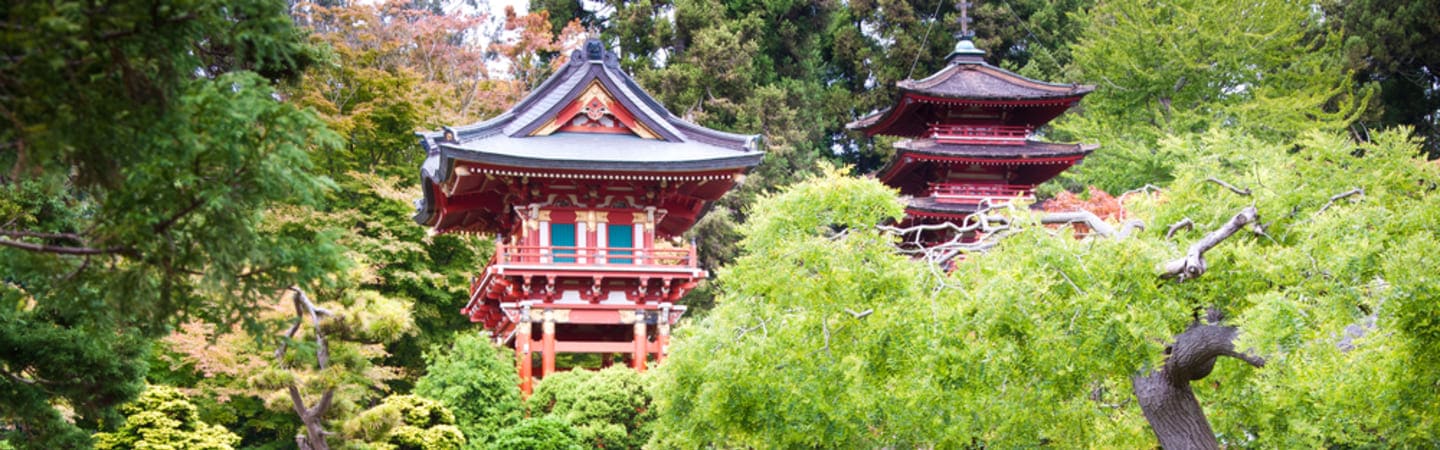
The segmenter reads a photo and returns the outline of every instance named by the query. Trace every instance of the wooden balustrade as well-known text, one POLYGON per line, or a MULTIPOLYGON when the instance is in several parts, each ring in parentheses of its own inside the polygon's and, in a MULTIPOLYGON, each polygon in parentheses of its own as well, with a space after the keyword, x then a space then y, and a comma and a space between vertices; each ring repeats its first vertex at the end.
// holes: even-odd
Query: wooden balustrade
POLYGON ((1032 130, 1030 126, 1012 126, 990 125, 983 126, 965 125, 931 124, 930 129, 930 137, 934 138, 938 143, 947 144, 1015 145, 1024 145, 1032 130))
POLYGON ((533 246, 500 244, 497 248, 492 264, 539 264, 563 266, 652 266, 697 267, 696 251, 693 247, 677 248, 650 248, 551 246, 533 246))
POLYGON ((952 183, 930 183, 927 196, 934 198, 936 202, 945 203, 977 204, 986 199, 993 205, 1004 204, 1016 199, 1022 199, 1033 200, 1032 185, 952 183))

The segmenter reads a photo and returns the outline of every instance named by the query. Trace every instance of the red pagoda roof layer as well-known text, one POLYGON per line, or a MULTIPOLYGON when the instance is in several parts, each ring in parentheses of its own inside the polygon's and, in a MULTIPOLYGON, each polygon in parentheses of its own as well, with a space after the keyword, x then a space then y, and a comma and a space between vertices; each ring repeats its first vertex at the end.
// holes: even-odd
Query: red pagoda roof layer
POLYGON ((919 136, 928 124, 940 118, 933 110, 923 111, 925 105, 934 105, 946 110, 964 107, 974 107, 1011 110, 1014 115, 1003 122, 1007 124, 1040 126, 1054 119, 1094 89, 1094 85, 1058 84, 1034 80, 989 64, 978 58, 963 58, 953 58, 950 65, 929 77, 919 80, 902 80, 896 84, 901 93, 894 106, 870 114, 847 124, 847 128, 862 131, 869 135, 882 134, 900 136, 919 136))

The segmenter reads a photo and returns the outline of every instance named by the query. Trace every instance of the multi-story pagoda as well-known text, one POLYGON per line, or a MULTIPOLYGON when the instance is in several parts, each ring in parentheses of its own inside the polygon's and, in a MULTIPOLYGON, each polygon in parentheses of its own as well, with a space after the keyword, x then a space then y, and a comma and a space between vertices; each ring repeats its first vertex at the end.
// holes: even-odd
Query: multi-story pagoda
POLYGON ((558 353, 599 353, 608 365, 613 354, 625 355, 636 370, 643 370, 650 354, 659 363, 666 355, 670 327, 686 309, 674 303, 708 274, 697 263, 695 248, 679 243, 679 236, 696 223, 710 205, 743 179, 743 174, 762 160, 757 137, 710 130, 677 118, 641 89, 598 40, 591 39, 558 71, 510 110, 488 121, 419 134, 428 155, 422 166, 424 197, 417 202, 416 221, 440 232, 494 233, 498 236, 494 257, 475 279, 462 313, 492 332, 497 341, 514 346, 522 390, 529 393, 535 371, 533 353, 540 353, 539 377, 553 374, 558 353))
MULTIPOLYGON (((1093 151, 1098 146, 1042 142, 1035 139, 1035 131, 1067 110, 1095 88, 1089 85, 1055 84, 1030 79, 984 62, 985 51, 977 49, 964 31, 945 68, 925 79, 898 81, 899 95, 893 106, 861 118, 847 125, 849 129, 861 131, 870 136, 884 135, 908 138, 895 144, 895 155, 878 173, 878 178, 910 198, 902 226, 961 222, 984 205, 999 206, 1016 199, 1031 198, 1033 187, 1058 175, 1093 151)), ((919 241, 936 243, 956 238, 944 230, 926 231, 919 241)))

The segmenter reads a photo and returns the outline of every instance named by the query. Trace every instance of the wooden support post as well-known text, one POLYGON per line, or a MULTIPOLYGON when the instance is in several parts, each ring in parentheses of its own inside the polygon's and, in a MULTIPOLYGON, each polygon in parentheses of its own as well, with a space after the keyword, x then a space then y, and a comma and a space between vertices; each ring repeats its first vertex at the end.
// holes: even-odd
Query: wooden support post
POLYGON ((529 308, 525 306, 522 310, 521 318, 515 339, 515 343, 517 359, 517 368, 520 379, 520 388, 523 395, 527 397, 531 394, 533 389, 532 383, 531 333, 531 323, 529 317, 529 308))
POLYGON ((663 362, 667 355, 670 335, 670 304, 663 304, 661 308, 657 323, 658 334, 657 339, 657 345, 656 360, 657 364, 663 362))
POLYGON ((555 335, 555 324, 552 310, 546 309, 543 314, 542 333, 542 370, 541 375, 542 379, 551 375, 555 369, 555 350, 556 346, 555 335))
POLYGON ((647 333, 643 310, 637 310, 635 315, 634 334, 634 338, 632 354, 632 364, 634 369, 638 372, 644 373, 647 356, 647 333))
POLYGON ((601 353, 601 358, 602 368, 610 368, 613 364, 613 353, 601 353))

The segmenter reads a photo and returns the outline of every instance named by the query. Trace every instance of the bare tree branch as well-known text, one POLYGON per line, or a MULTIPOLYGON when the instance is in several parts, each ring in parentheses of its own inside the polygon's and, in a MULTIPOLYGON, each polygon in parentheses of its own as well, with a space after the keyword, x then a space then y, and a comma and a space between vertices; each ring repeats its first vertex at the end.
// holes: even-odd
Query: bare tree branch
POLYGON ((59 246, 43 244, 37 244, 6 239, 0 239, 0 246, 5 246, 40 253, 50 253, 68 255, 87 255, 110 254, 125 254, 133 251, 128 247, 118 247, 101 248, 85 247, 59 246))
POLYGON ((1142 187, 1126 191, 1115 197, 1122 203, 1124 202, 1125 198, 1131 195, 1143 193, 1157 192, 1162 191, 1162 188, 1151 184, 1147 184, 1142 187))
MULTIPOLYGON (((332 434, 323 429, 323 416, 332 403, 335 387, 327 387, 315 405, 307 407, 297 384, 293 380, 287 387, 294 409, 304 425, 307 433, 303 436, 297 436, 296 441, 300 448, 306 450, 329 450, 328 443, 325 436, 332 434)), ((307 316, 311 321, 316 336, 317 348, 316 352, 318 367, 322 370, 328 366, 329 353, 321 323, 320 316, 332 316, 331 312, 315 305, 299 287, 293 286, 289 289, 295 293, 292 299, 297 316, 296 321, 286 334, 275 354, 278 363, 282 363, 288 341, 293 338, 307 316)))
POLYGON ((1118 239, 1123 239, 1129 236, 1134 229, 1145 229, 1144 222, 1139 220, 1127 220, 1118 231, 1108 223, 1089 211, 1080 210, 1080 211, 1061 213, 1049 213, 1041 217, 1041 224, 1064 224, 1081 223, 1086 225, 1097 234, 1106 237, 1112 237, 1118 239))
POLYGON ((78 241, 84 240, 78 234, 70 233, 54 233, 38 232, 23 230, 12 230, 0 229, 0 235, 15 237, 30 237, 46 239, 68 239, 78 241))
POLYGON ((1317 215, 1326 211, 1337 201, 1358 195, 1362 197, 1365 195, 1364 189, 1358 187, 1351 190, 1330 197, 1326 204, 1321 207, 1315 214, 1317 215))
POLYGON ((861 312, 857 312, 848 308, 846 308, 843 310, 850 314, 856 319, 861 319, 873 313, 873 309, 867 309, 861 312))
POLYGON ((1203 255, 1207 251, 1222 242, 1245 226, 1258 220, 1258 212, 1254 206, 1249 206, 1243 209, 1218 229, 1208 234, 1199 241, 1191 245, 1185 256, 1165 264, 1161 274, 1161 278, 1173 278, 1181 282, 1199 277, 1204 274, 1207 268, 1203 255))
POLYGON ((1247 188, 1242 189, 1224 181, 1212 176, 1207 178, 1205 181, 1211 182, 1221 186, 1233 192, 1238 195, 1245 196, 1249 196, 1252 194, 1251 190, 1247 188))
MULTIPOLYGON (((1013 205, 1008 204, 998 207, 993 207, 984 201, 977 211, 966 217, 958 224, 951 222, 915 225, 910 227, 876 226, 879 230, 910 239, 898 245, 898 252, 922 258, 936 267, 944 267, 961 254, 986 252, 1005 238, 1020 231, 1007 217, 992 213, 995 208, 1014 209, 1013 205), (939 231, 949 232, 951 237, 948 241, 937 243, 922 242, 922 234, 939 231)), ((1050 213, 1039 218, 1042 224, 1084 223, 1101 236, 1123 239, 1128 236, 1136 229, 1144 229, 1144 221, 1134 220, 1128 221, 1118 230, 1091 212, 1081 210, 1067 213, 1050 213)), ((944 278, 936 274, 939 281, 944 278)))
POLYGON ((1187 217, 1171 225, 1168 229, 1165 235, 1165 240, 1170 240, 1177 231, 1181 229, 1185 229, 1189 230, 1194 228, 1194 222, 1189 218, 1187 217))

